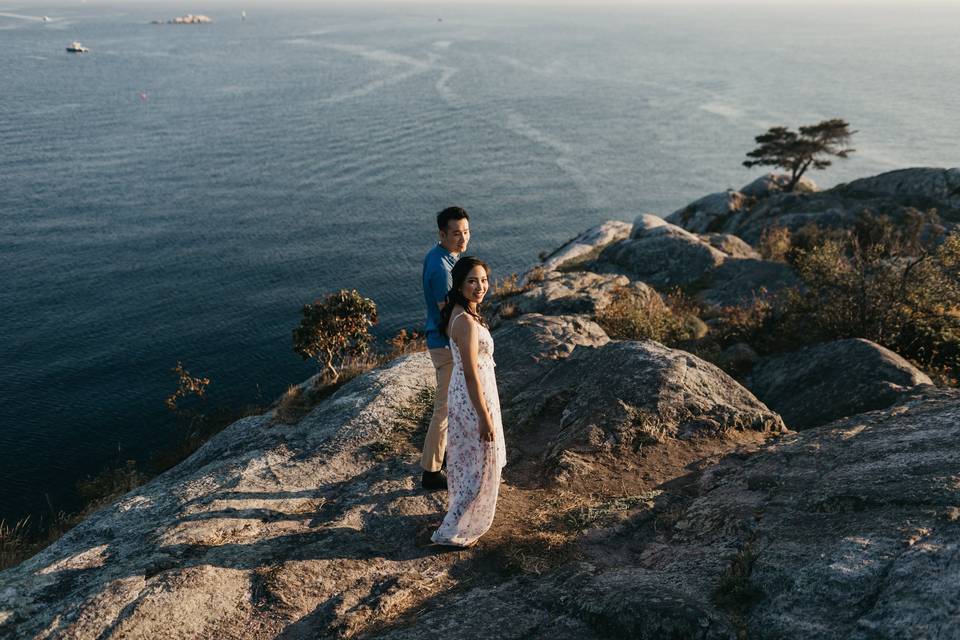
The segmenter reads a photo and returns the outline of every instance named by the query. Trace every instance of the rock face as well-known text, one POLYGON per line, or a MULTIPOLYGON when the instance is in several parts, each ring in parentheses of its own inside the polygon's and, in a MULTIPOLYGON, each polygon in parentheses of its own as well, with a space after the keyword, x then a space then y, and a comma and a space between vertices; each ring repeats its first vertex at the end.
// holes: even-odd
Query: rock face
POLYGON ((501 397, 511 399, 529 384, 544 374, 558 362, 570 356, 576 348, 602 346, 609 342, 608 336, 599 325, 588 319, 576 316, 549 316, 534 313, 525 315, 513 322, 504 323, 493 333, 498 373, 498 387, 501 397))
POLYGON ((728 255, 735 258, 756 259, 761 259, 760 254, 744 241, 736 236, 729 234, 714 233, 704 234, 703 239, 710 243, 710 245, 728 255))
MULTIPOLYGON (((786 174, 781 174, 769 173, 758 178, 752 182, 746 185, 739 190, 744 196, 760 199, 769 197, 775 194, 780 193, 789 185, 790 180, 790 176, 786 174)), ((818 187, 814 181, 805 175, 801 177, 794 189, 795 193, 812 193, 818 191, 818 187)))
POLYGON ((545 315, 594 314, 609 303, 614 292, 622 288, 631 288, 638 296, 645 297, 659 296, 654 290, 643 282, 632 282, 626 276, 613 274, 598 274, 590 272, 547 272, 541 281, 528 283, 526 291, 499 301, 501 311, 509 306, 512 314, 540 313, 545 315))
POLYGON ((701 290, 696 294, 696 298, 710 305, 721 306, 738 306, 751 303, 763 291, 774 294, 786 288, 800 285, 800 281, 791 268, 784 263, 753 258, 727 260, 717 268, 705 275, 700 282, 701 290))
POLYGON ((528 385, 508 402, 505 423, 512 425, 516 441, 546 442, 542 447, 543 457, 567 471, 574 470, 581 456, 614 455, 629 461, 645 446, 671 439, 687 440, 699 437, 723 437, 740 431, 777 432, 784 426, 779 417, 718 368, 686 352, 670 349, 652 341, 638 342, 614 342, 592 349, 578 349, 541 379, 528 385), (530 432, 544 429, 550 431, 534 437, 530 432))
POLYGON ((917 208, 928 208, 932 207, 945 210, 960 210, 960 168, 943 169, 935 168, 910 168, 883 173, 879 175, 861 179, 836 187, 833 191, 837 194, 851 196, 889 196, 906 199, 915 203, 917 208))
POLYGON ((721 230, 725 228, 728 218, 748 205, 751 201, 745 195, 737 191, 729 190, 705 196, 667 216, 666 221, 693 232, 703 234, 721 230))
POLYGON ((396 628, 381 637, 393 639, 456 637, 466 629, 490 629, 489 620, 512 621, 500 627, 504 638, 604 638, 732 640, 736 638, 814 638, 821 640, 892 638, 957 638, 956 612, 960 603, 960 494, 956 480, 960 462, 960 391, 932 391, 888 410, 871 412, 813 431, 787 435, 753 455, 733 454, 717 465, 691 476, 697 494, 682 505, 664 504, 640 512, 611 535, 587 546, 587 561, 544 575, 512 580, 496 588, 474 589, 426 613, 415 627, 396 628))
POLYGON ((723 263, 727 256, 696 235, 678 227, 661 221, 662 224, 646 226, 635 223, 633 237, 610 245, 601 252, 597 262, 607 264, 609 268, 656 286, 670 286, 692 282, 723 263))
POLYGON ((906 393, 910 393, 919 385, 932 385, 931 379, 895 353, 879 345, 863 339, 849 339, 820 344, 795 352, 761 360, 754 368, 748 384, 751 390, 769 406, 780 414, 791 429, 804 429, 821 425, 836 419, 890 406, 906 393))
POLYGON ((434 371, 425 352, 398 360, 394 365, 351 381, 295 426, 272 425, 268 415, 246 418, 227 428, 181 464, 90 517, 39 555, 0 574, 0 638, 259 638, 346 635, 374 617, 382 618, 395 601, 443 587, 452 558, 417 547, 416 538, 443 507, 436 496, 419 491, 407 464, 377 462, 370 448, 393 432, 400 408, 432 381, 434 371))
POLYGON ((826 191, 807 193, 773 193, 755 202, 748 200, 741 202, 739 208, 732 208, 740 202, 731 198, 729 212, 708 215, 695 208, 694 203, 668 217, 668 221, 695 232, 706 230, 733 234, 756 245, 765 227, 780 226, 795 230, 809 223, 824 227, 850 227, 865 209, 887 216, 896 221, 904 220, 913 209, 924 211, 935 208, 939 216, 952 226, 960 220, 960 168, 948 169, 915 168, 890 172, 840 185, 826 191))
POLYGON ((547 270, 557 269, 564 264, 583 257, 594 251, 599 247, 627 238, 631 230, 631 225, 625 222, 613 220, 587 230, 546 256, 543 261, 543 268, 547 270))
POLYGON ((601 252, 597 260, 588 266, 597 270, 625 274, 637 280, 661 287, 692 285, 699 289, 695 297, 710 305, 722 306, 748 304, 762 288, 771 294, 799 282, 787 264, 764 260, 746 243, 734 235, 713 233, 701 235, 690 232, 653 215, 644 214, 636 218, 630 239, 613 243, 601 252))
POLYGON ((922 211, 936 209, 940 217, 950 224, 960 222, 960 169, 913 168, 890 172, 840 185, 825 191, 818 191, 813 182, 803 177, 794 192, 784 193, 782 189, 789 179, 783 174, 768 174, 745 186, 740 190, 715 193, 694 202, 668 216, 667 221, 690 231, 702 234, 713 232, 733 234, 752 244, 757 244, 765 227, 780 226, 795 230, 809 223, 825 227, 847 227, 852 225, 864 209, 891 217, 895 221, 904 219, 913 208, 922 211))

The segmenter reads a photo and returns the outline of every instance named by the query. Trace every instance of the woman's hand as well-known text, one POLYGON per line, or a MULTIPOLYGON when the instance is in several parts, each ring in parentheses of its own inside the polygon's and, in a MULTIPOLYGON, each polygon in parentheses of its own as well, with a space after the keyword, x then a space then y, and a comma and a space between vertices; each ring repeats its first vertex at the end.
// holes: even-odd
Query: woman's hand
POLYGON ((486 442, 494 442, 494 429, 493 422, 490 416, 486 411, 478 422, 478 428, 480 440, 486 442))

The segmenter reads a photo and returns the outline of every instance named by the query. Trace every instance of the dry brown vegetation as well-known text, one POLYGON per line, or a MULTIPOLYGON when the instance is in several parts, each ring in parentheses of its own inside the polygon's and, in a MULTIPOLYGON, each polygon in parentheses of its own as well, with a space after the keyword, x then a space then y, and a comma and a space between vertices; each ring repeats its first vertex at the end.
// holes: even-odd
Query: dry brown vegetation
POLYGON ((868 339, 889 348, 938 376, 942 382, 955 384, 960 371, 960 233, 924 238, 921 234, 922 218, 913 225, 895 225, 887 217, 864 213, 853 229, 821 233, 811 230, 801 235, 790 251, 790 261, 803 284, 802 288, 788 290, 771 311, 759 331, 759 345, 769 350, 787 350, 815 342, 856 337, 868 339))
POLYGON ((692 352, 723 367, 736 376, 746 372, 721 355, 725 349, 739 343, 748 345, 761 355, 789 352, 811 344, 847 338, 864 338, 891 349, 920 367, 941 384, 956 386, 960 377, 960 232, 942 235, 935 212, 910 211, 898 222, 865 210, 850 229, 820 228, 811 224, 792 232, 779 226, 766 229, 758 246, 765 258, 788 262, 803 284, 772 295, 761 289, 749 304, 706 309, 679 294, 666 295, 663 302, 643 298, 625 289, 595 317, 613 339, 651 339, 692 352), (710 328, 706 335, 696 334, 696 319, 703 316, 710 328))
POLYGON ((658 296, 644 296, 632 289, 624 287, 614 292, 611 301, 597 313, 596 320, 613 339, 639 340, 650 339, 672 346, 697 338, 700 324, 696 314, 696 306, 678 291, 672 292, 665 300, 658 296))
POLYGON ((512 273, 501 278, 495 280, 491 289, 492 297, 502 299, 517 295, 521 293, 525 290, 520 281, 520 276, 516 273, 512 273))
POLYGON ((788 253, 791 248, 791 239, 789 230, 783 227, 776 226, 772 226, 764 229, 761 234, 758 247, 758 251, 764 259, 782 262, 786 262, 788 253))

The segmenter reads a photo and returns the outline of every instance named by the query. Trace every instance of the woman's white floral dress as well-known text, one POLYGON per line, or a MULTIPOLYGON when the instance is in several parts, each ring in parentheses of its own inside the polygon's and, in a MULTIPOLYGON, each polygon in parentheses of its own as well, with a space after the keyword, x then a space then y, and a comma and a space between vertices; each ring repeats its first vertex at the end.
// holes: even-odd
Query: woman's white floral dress
MULTIPOLYGON (((448 394, 448 426, 447 467, 449 507, 443 522, 431 538, 434 543, 461 546, 470 546, 490 528, 494 518, 502 468, 506 462, 505 447, 493 358, 494 344, 490 331, 478 324, 478 372, 485 401, 494 423, 494 442, 485 442, 480 439, 478 415, 468 395, 461 356, 454 340, 450 340, 453 366, 448 394)), ((472 318, 460 319, 466 313, 461 313, 450 322, 473 322, 472 318)))

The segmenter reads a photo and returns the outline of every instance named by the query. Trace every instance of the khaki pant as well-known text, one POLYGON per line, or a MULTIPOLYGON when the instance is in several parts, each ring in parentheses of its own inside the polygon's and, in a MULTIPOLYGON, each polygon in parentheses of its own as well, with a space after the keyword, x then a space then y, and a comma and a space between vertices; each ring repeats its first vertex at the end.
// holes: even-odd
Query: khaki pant
POLYGON ((453 366, 451 350, 447 348, 438 348, 429 350, 436 374, 436 393, 432 418, 427 433, 422 454, 421 463, 422 468, 427 471, 439 471, 442 465, 447 441, 447 395, 453 366))

